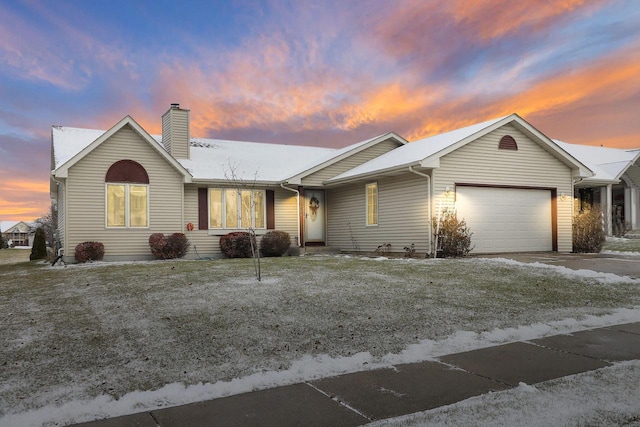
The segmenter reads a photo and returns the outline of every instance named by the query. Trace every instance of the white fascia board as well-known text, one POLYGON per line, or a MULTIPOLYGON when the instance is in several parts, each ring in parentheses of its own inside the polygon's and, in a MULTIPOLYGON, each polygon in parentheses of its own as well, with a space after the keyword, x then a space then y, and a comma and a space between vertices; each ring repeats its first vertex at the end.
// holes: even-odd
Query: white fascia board
POLYGON ((546 145, 550 149, 564 159, 565 163, 571 165, 571 167, 574 171, 573 176, 579 178, 585 178, 592 177, 596 174, 592 170, 566 151, 553 141, 518 115, 514 113, 513 116, 515 116, 513 120, 532 134, 542 143, 546 145))
POLYGON ((329 186, 351 182, 356 182, 365 179, 378 176, 379 175, 383 175, 390 172, 394 172, 406 170, 412 166, 421 166, 420 162, 413 162, 402 165, 398 165, 388 168, 383 169, 379 169, 365 173, 361 174, 338 179, 333 178, 323 182, 323 185, 329 186))
POLYGON ((223 179, 197 179, 189 182, 190 184, 199 185, 208 185, 206 186, 214 185, 224 187, 241 187, 245 188, 260 187, 279 187, 281 183, 286 184, 288 182, 278 181, 242 181, 234 182, 229 180, 223 179))
POLYGON ((190 173, 162 147, 160 146, 158 142, 135 121, 131 116, 127 115, 98 138, 58 168, 52 171, 54 178, 68 178, 68 171, 70 167, 74 165, 83 158, 125 126, 129 125, 166 160, 177 170, 183 175, 183 182, 187 183, 192 181, 192 177, 190 173))
POLYGON ((420 161, 420 166, 424 168, 432 169, 441 167, 440 166, 440 156, 436 157, 432 156, 430 156, 420 161))
MULTIPOLYGON (((352 149, 337 156, 333 157, 326 161, 298 174, 291 177, 286 181, 291 184, 302 185, 302 179, 337 162, 356 154, 379 143, 383 142, 389 139, 394 139, 402 145, 409 143, 406 139, 394 132, 389 132, 374 138, 366 143, 352 149)), ((359 144, 357 143, 353 145, 359 144)))
POLYGON ((627 170, 640 159, 640 150, 638 150, 638 152, 632 160, 628 162, 626 166, 616 175, 616 179, 619 181, 627 170))

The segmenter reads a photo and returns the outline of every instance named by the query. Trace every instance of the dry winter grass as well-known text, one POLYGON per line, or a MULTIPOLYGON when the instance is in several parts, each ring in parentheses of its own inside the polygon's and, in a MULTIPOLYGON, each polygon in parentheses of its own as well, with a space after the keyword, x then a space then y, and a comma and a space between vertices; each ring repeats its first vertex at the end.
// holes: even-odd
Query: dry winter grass
POLYGON ((0 250, 0 265, 12 264, 24 262, 29 260, 30 253, 30 249, 17 249, 4 249, 0 250))
POLYGON ((640 284, 602 282, 595 279, 559 274, 556 270, 480 259, 458 260, 378 260, 344 257, 264 258, 262 283, 255 280, 251 260, 175 261, 122 264, 102 263, 61 267, 32 263, 0 264, 0 415, 107 394, 117 397, 134 390, 154 390, 174 381, 189 384, 227 380, 266 370, 285 369, 305 355, 345 356, 366 350, 375 356, 399 352, 408 345, 424 339, 438 339, 462 330, 475 332, 612 312, 616 308, 640 306, 640 284))

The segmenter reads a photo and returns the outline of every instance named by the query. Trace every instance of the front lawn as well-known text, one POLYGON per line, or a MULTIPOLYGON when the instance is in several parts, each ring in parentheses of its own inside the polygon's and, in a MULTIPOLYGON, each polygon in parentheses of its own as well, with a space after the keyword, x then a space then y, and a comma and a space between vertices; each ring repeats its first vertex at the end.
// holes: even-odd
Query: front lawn
POLYGON ((422 340, 442 340, 460 331, 480 332, 610 313, 619 308, 633 308, 640 305, 640 283, 629 280, 619 282, 574 276, 564 270, 485 259, 449 260, 395 260, 342 257, 287 257, 263 259, 263 282, 256 282, 251 260, 177 261, 57 266, 29 263, 0 265, 0 419, 4 415, 106 395, 117 398, 136 390, 155 390, 172 383, 192 384, 222 381, 268 371, 283 371, 305 357, 324 354, 337 358, 368 351, 376 361, 422 340))
POLYGON ((8 249, 0 249, 0 265, 14 264, 29 261, 31 250, 29 249, 21 249, 12 248, 8 249))
POLYGON ((636 238, 626 238, 608 237, 602 250, 602 251, 607 252, 635 253, 640 254, 640 239, 636 238))

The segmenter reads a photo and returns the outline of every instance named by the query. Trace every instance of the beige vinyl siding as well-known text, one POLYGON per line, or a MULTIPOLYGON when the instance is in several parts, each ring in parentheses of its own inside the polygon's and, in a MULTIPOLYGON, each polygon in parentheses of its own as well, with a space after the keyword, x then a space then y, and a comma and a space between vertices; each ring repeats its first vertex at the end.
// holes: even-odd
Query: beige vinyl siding
POLYGON ((105 260, 152 259, 148 243, 149 236, 153 233, 175 233, 183 230, 183 177, 152 147, 127 125, 70 168, 67 183, 67 249, 65 253, 67 257, 72 257, 76 244, 86 241, 101 241, 105 247, 105 260), (107 228, 105 220, 105 177, 110 165, 122 159, 134 160, 144 167, 149 177, 148 201, 149 205, 149 228, 107 228))
POLYGON ((392 140, 386 140, 337 162, 312 174, 302 179, 302 185, 308 187, 314 187, 322 186, 323 182, 340 174, 356 167, 390 151, 398 147, 398 143, 392 140))
MULTIPOLYGON (((220 250, 219 241, 221 236, 232 230, 199 230, 198 223, 198 187, 207 187, 203 185, 190 184, 185 187, 185 225, 184 232, 192 243, 192 247, 187 257, 190 258, 203 257, 218 258, 222 256, 220 250), (190 222, 194 224, 194 230, 190 232, 186 230, 186 224, 190 222), (198 254, 196 255, 193 244, 197 250, 198 254)), ((292 246, 296 244, 298 219, 297 210, 297 198, 295 193, 279 188, 273 188, 274 192, 275 216, 275 229, 285 231, 291 235, 292 246)), ((256 230, 259 239, 261 235, 270 230, 256 230)))
POLYGON ((391 243, 391 252, 404 253, 404 247, 414 243, 418 254, 425 255, 429 249, 429 226, 428 183, 426 178, 411 174, 377 180, 378 188, 378 226, 366 226, 366 184, 374 181, 352 184, 327 190, 327 245, 346 251, 358 250, 365 253, 371 253, 382 243, 391 243))
POLYGON ((506 125, 440 158, 440 167, 433 171, 434 205, 435 213, 441 206, 446 207, 454 202, 454 197, 445 195, 446 186, 455 191, 455 182, 464 183, 557 188, 558 232, 558 251, 569 253, 572 249, 572 176, 570 168, 528 137, 511 125, 506 125), (506 134, 514 137, 518 145, 518 150, 498 150, 499 139, 506 134), (564 193, 567 199, 561 201, 560 197, 564 193))

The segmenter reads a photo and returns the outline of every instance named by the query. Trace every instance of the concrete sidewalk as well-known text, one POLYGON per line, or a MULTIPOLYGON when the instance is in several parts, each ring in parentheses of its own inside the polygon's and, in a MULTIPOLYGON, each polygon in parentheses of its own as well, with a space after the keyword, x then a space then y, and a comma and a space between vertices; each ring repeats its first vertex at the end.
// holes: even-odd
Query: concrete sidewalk
POLYGON ((566 335, 557 335, 525 342, 518 342, 461 353, 444 356, 435 361, 398 365, 393 368, 360 372, 202 402, 76 425, 90 427, 136 426, 141 427, 216 426, 357 426, 373 421, 436 408, 489 392, 516 387, 521 382, 532 384, 609 366, 611 362, 640 359, 640 322, 589 330, 566 335))

